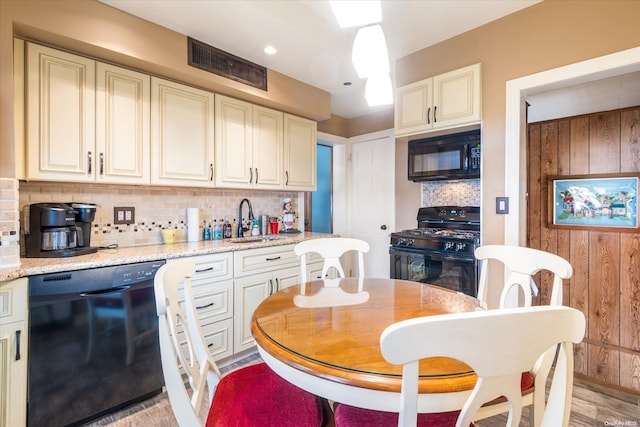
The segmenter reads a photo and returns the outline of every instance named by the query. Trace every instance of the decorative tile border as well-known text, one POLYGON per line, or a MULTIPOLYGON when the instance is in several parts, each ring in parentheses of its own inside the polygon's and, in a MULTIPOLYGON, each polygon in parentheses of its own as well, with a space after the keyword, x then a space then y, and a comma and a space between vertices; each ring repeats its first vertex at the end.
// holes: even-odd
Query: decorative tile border
POLYGON ((0 269, 13 268, 20 265, 19 226, 19 202, 18 181, 10 178, 0 178, 0 269))

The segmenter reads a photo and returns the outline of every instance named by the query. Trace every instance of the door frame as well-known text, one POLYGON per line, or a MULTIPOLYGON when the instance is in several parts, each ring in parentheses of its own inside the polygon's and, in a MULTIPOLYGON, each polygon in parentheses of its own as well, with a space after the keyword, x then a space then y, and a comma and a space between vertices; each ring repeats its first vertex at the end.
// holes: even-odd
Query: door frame
MULTIPOLYGON (((304 204, 305 208, 304 223, 304 232, 312 232, 312 223, 313 219, 312 210, 312 192, 304 192, 304 204)), ((327 144, 325 140, 323 144, 320 143, 321 140, 318 139, 316 149, 317 151, 317 146, 321 145, 330 148, 330 170, 329 175, 331 180, 330 187, 330 192, 332 200, 333 198, 333 175, 334 171, 333 152, 333 145, 327 144)), ((331 207, 331 228, 330 233, 333 233, 333 210, 331 207)), ((317 178, 315 183, 319 184, 319 180, 317 178)), ((318 167, 316 170, 319 171, 318 167)))
POLYGON ((525 97, 528 95, 615 76, 627 74, 631 72, 640 71, 640 46, 607 55, 511 80, 506 82, 505 165, 505 193, 513 202, 509 214, 505 215, 504 230, 504 243, 508 245, 526 245, 526 142, 526 106, 525 97))

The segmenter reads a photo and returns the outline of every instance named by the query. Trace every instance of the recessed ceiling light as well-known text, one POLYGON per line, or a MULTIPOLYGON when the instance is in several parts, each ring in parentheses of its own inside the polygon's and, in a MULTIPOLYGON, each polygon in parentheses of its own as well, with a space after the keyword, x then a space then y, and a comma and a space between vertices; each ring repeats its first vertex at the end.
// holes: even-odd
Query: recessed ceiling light
POLYGON ((277 49, 274 47, 270 45, 264 48, 264 52, 267 54, 272 55, 276 53, 277 53, 277 49))

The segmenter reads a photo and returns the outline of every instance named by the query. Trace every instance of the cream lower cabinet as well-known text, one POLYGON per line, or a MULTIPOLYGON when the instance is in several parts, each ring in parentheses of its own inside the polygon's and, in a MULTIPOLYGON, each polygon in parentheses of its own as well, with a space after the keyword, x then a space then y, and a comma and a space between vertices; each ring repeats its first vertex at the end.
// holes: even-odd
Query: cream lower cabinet
MULTIPOLYGON (((205 340, 214 359, 218 360, 230 356, 234 353, 233 342, 233 301, 234 297, 233 286, 233 256, 232 252, 198 256, 185 258, 196 263, 196 272, 191 281, 196 309, 205 340)), ((178 296, 179 300, 184 300, 184 294, 181 289, 178 296)), ((169 264, 176 260, 169 260, 169 264)))
POLYGON ((134 71, 31 43, 26 43, 26 98, 27 178, 41 180, 135 184, 149 184, 149 161, 150 157, 149 118, 150 76, 134 71))
POLYGON ((0 284, 0 427, 26 426, 27 378, 28 332, 27 311, 28 279, 24 278, 0 284))
POLYGON ((151 184, 164 185, 214 187, 214 93, 159 78, 151 77, 151 184))
POLYGON ((215 115, 216 119, 215 132, 216 160, 215 164, 216 186, 220 187, 237 188, 278 189, 282 188, 283 182, 283 113, 278 111, 220 95, 216 95, 215 115))
POLYGON ((234 289, 234 301, 235 305, 234 322, 235 335, 234 346, 235 353, 252 348, 255 344, 251 331, 251 320, 253 313, 259 304, 270 295, 282 289, 299 283, 300 271, 299 260, 293 251, 293 245, 278 246, 234 252, 234 268, 235 272, 234 289))
POLYGON ((481 67, 479 63, 397 88, 395 106, 395 134, 399 136, 415 134, 440 129, 453 128, 468 124, 479 123, 481 119, 481 67))

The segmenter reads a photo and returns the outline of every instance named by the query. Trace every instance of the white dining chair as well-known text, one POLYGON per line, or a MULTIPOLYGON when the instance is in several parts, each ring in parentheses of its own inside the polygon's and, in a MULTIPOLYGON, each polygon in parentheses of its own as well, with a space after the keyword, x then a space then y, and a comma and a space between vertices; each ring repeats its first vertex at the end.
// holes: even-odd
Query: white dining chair
POLYGON ((369 244, 365 241, 358 239, 337 237, 335 238, 323 238, 306 240, 297 244, 294 248, 294 253, 300 257, 301 267, 301 283, 307 282, 306 257, 307 254, 316 253, 320 255, 324 260, 322 272, 322 278, 326 278, 329 272, 334 268, 338 276, 342 278, 346 277, 340 261, 340 257, 349 251, 353 251, 357 252, 358 266, 358 277, 364 277, 364 253, 369 252, 369 244))
POLYGON ((195 274, 195 263, 185 260, 163 265, 156 273, 154 285, 157 313, 162 367, 169 400, 174 414, 180 427, 265 426, 322 426, 327 419, 332 417, 320 398, 289 383, 277 375, 263 362, 240 368, 222 376, 208 350, 198 321, 189 279, 195 274), (205 424, 201 419, 201 405, 209 405, 205 424), (184 302, 180 303, 177 297, 180 284, 184 284, 184 302), (187 382, 181 373, 181 368, 185 374, 187 382), (183 332, 183 338, 179 333, 181 328, 183 332))
POLYGON ((381 427, 406 427, 423 426, 456 427, 469 426, 476 417, 476 413, 485 402, 502 397, 509 401, 509 413, 506 426, 519 426, 522 410, 521 373, 530 370, 542 354, 549 348, 559 348, 557 361, 552 380, 548 403, 540 424, 545 427, 559 427, 568 426, 573 383, 573 344, 581 342, 584 337, 586 320, 583 313, 573 308, 560 306, 538 306, 532 307, 479 311, 423 317, 400 321, 386 328, 381 335, 380 344, 383 357, 390 363, 403 366, 401 400, 397 413, 376 411, 338 404, 335 410, 336 427, 376 426, 381 427), (460 411, 430 414, 417 414, 419 360, 432 357, 452 357, 469 365, 479 377, 460 411))
POLYGON ((544 269, 554 274, 550 305, 562 305, 562 281, 571 277, 573 272, 571 264, 563 258, 555 254, 532 248, 508 245, 483 245, 475 249, 475 256, 481 263, 481 268, 477 298, 487 304, 488 291, 489 285, 488 278, 489 262, 493 260, 502 263, 507 271, 507 276, 501 290, 500 303, 500 308, 512 307, 517 305, 526 306, 532 306, 532 294, 537 296, 539 289, 532 276, 544 269), (524 300, 519 301, 520 290, 524 300))
MULTIPOLYGON (((503 265, 506 270, 506 276, 501 292, 499 308, 507 308, 520 306, 529 307, 532 303, 532 295, 538 295, 539 289, 532 276, 541 271, 547 271, 554 275, 549 305, 562 305, 563 297, 563 280, 571 277, 573 272, 571 264, 563 258, 555 254, 536 249, 524 247, 507 245, 484 245, 475 249, 475 257, 481 262, 481 272, 479 281, 478 298, 487 306, 488 289, 490 285, 488 277, 489 262, 497 261, 503 265)), ((530 382, 523 384, 523 397, 526 405, 533 405, 531 413, 531 425, 539 427, 546 400, 546 382, 555 357, 555 349, 549 349, 540 359, 530 372, 532 379, 531 387, 527 387, 530 382)), ((508 411, 505 402, 497 401, 486 404, 480 412, 480 416, 484 418, 508 411)))

